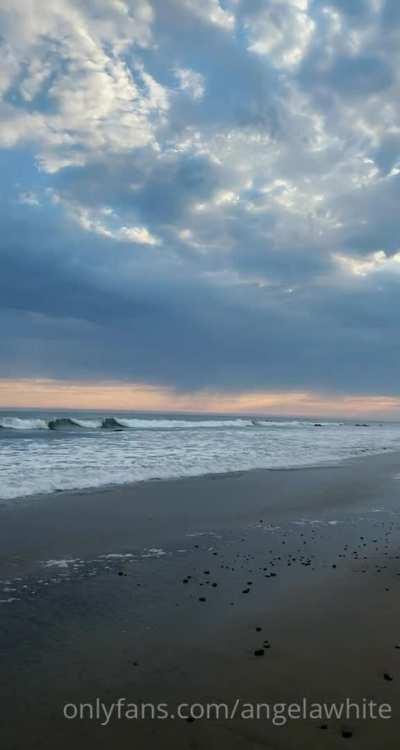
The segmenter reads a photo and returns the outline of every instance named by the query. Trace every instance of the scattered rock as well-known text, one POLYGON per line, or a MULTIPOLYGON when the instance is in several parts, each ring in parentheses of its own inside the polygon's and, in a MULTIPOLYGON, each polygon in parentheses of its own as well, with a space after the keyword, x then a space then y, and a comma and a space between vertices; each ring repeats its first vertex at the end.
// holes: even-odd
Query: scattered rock
POLYGON ((390 674, 385 672, 383 675, 383 678, 387 681, 393 681, 393 677, 390 674))
POLYGON ((254 655, 258 657, 264 655, 264 649, 258 649, 254 651, 254 655))
POLYGON ((349 729, 343 729, 341 735, 344 738, 350 738, 353 736, 353 732, 349 729))

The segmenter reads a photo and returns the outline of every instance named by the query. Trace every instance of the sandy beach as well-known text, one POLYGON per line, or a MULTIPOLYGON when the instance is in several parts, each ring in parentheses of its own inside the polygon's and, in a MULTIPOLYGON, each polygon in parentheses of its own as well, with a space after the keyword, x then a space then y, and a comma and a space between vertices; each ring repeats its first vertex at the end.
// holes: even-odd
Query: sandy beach
POLYGON ((30 748, 168 748, 293 749, 356 747, 376 750, 398 748, 400 680, 400 455, 388 453, 331 466, 296 470, 257 471, 169 481, 155 481, 91 492, 59 493, 0 505, 0 550, 1 746, 10 750, 30 748), (336 718, 297 717, 278 724, 265 717, 240 716, 240 710, 250 704, 342 702, 348 699, 364 706, 368 700, 391 706, 391 718, 336 718), (237 708, 239 714, 187 720, 189 705, 218 703, 237 708), (167 704, 169 718, 142 719, 123 716, 123 705, 167 704), (120 700, 120 719, 115 710, 107 723, 101 709, 120 700), (90 704, 82 718, 72 718, 73 706, 90 704), (182 719, 176 715, 180 704, 186 704, 182 719))

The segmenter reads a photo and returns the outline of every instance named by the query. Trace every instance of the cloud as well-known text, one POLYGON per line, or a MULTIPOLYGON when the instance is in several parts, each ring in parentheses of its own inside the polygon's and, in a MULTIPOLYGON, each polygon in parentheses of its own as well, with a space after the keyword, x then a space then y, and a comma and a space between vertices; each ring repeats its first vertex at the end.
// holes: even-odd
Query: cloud
POLYGON ((112 209, 103 209, 100 216, 94 215, 86 209, 79 209, 75 217, 82 228, 89 232, 93 232, 103 237, 129 243, 151 245, 157 245, 161 243, 160 239, 151 234, 146 227, 122 225, 115 229, 104 221, 104 217, 110 218, 114 218, 112 209))
POLYGON ((197 100, 201 99, 204 95, 205 89, 204 77, 199 73, 187 68, 181 68, 177 67, 174 72, 178 82, 179 88, 183 91, 187 92, 192 99, 197 100))
POLYGON ((1 8, 3 67, 0 80, 1 243, 0 320, 5 331, 0 362, 0 376, 141 382, 178 391, 262 392, 284 388, 298 392, 398 393, 399 356, 395 343, 399 311, 399 118, 396 8, 391 2, 324 0, 152 1, 94 0, 89 4, 60 0, 47 5, 31 0, 27 11, 6 0, 1 8))
POLYGON ((131 66, 124 55, 128 47, 146 48, 151 42, 152 8, 147 2, 131 3, 121 1, 109 3, 97 0, 85 9, 71 0, 58 0, 45 8, 38 0, 32 0, 29 13, 7 2, 2 6, 1 19, 9 33, 6 48, 9 62, 7 80, 2 84, 6 99, 3 108, 4 124, 0 129, 0 142, 7 146, 36 141, 38 148, 38 160, 41 168, 52 173, 70 164, 84 164, 93 152, 124 152, 150 144, 157 149, 156 130, 169 106, 168 93, 144 68, 139 57, 131 66))
MULTIPOLYGON (((259 55, 264 55, 276 66, 283 69, 293 67, 300 63, 306 52, 314 32, 315 24, 308 12, 308 0, 273 0, 267 4, 256 3, 257 12, 243 15, 243 26, 248 38, 248 50, 259 55)), ((242 5, 246 8, 246 4, 242 5)))
POLYGON ((205 0, 201 3, 196 2, 196 0, 180 0, 180 6, 199 18, 224 30, 229 31, 233 30, 235 23, 235 16, 227 10, 225 10, 219 0, 205 0))

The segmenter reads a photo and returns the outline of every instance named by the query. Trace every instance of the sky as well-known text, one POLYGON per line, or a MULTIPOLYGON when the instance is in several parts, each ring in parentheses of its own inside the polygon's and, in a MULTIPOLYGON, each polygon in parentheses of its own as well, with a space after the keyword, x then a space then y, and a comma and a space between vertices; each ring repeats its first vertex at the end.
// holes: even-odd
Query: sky
POLYGON ((394 0, 60 0, 0 1, 0 406, 71 406, 259 412, 399 415, 400 404, 400 351, 398 331, 400 316, 400 2, 394 0))

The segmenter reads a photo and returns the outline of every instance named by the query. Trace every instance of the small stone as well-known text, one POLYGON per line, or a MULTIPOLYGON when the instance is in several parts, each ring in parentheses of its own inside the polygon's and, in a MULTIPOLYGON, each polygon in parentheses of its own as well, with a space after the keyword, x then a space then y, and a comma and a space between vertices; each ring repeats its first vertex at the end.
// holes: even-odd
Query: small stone
POLYGON ((351 730, 347 729, 343 729, 342 732, 342 737, 345 738, 350 738, 353 736, 353 732, 351 730))
POLYGON ((258 649, 254 651, 254 655, 258 657, 264 655, 264 649, 258 649))
POLYGON ((206 598, 204 597, 199 597, 199 602, 205 602, 206 600, 206 598))
POLYGON ((383 678, 387 681, 393 681, 393 677, 390 674, 385 672, 383 675, 383 678))
POLYGON ((241 592, 244 594, 245 594, 249 593, 250 589, 248 588, 245 589, 241 592))

